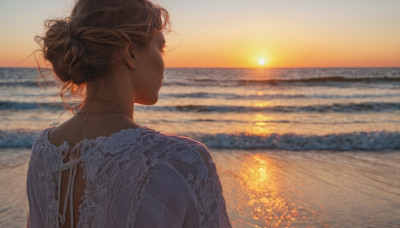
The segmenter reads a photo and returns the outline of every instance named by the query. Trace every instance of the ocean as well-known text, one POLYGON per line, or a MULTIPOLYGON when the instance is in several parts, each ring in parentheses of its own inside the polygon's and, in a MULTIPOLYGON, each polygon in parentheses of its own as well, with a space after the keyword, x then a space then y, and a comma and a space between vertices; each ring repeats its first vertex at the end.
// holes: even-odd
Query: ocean
MULTIPOLYGON (((223 187, 229 216, 234 227, 400 227, 400 68, 270 68, 248 69, 209 69, 175 68, 165 70, 165 79, 156 105, 151 106, 135 105, 134 117, 136 123, 166 133, 187 136, 203 142, 209 149, 216 163, 223 187)), ((73 115, 65 110, 58 95, 60 87, 56 82, 39 80, 37 68, 0 68, 0 227, 21 227, 26 224, 27 204, 25 184, 31 144, 45 127, 63 122, 73 115)))

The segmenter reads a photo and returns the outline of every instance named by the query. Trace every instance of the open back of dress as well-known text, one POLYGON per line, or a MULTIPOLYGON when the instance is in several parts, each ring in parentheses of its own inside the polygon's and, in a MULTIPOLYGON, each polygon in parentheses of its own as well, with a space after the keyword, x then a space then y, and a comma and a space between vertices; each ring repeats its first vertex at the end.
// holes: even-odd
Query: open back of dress
POLYGON ((56 199, 59 203, 59 222, 60 227, 65 228, 72 227, 76 227, 79 217, 79 207, 83 202, 82 198, 84 197, 84 190, 86 187, 86 182, 83 177, 83 168, 84 164, 81 162, 80 155, 81 151, 79 146, 73 150, 68 150, 63 157, 63 166, 59 169, 58 184, 56 187, 56 199))

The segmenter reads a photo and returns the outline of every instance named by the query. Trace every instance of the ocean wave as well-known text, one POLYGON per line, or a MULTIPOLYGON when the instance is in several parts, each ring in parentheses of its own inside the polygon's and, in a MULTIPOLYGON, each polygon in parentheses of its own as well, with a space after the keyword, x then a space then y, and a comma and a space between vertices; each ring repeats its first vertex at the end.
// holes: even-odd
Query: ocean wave
MULTIPOLYGON (((335 151, 375 151, 400 150, 400 132, 391 132, 381 131, 379 132, 359 132, 338 134, 320 135, 277 134, 273 134, 265 136, 242 134, 201 134, 187 135, 202 142, 210 148, 215 149, 260 149, 283 150, 297 151, 302 150, 309 150, 324 151, 328 150, 335 151)), ((40 131, 13 130, 0 131, 0 148, 30 148, 36 138, 40 133, 40 131)))
POLYGON ((228 99, 243 100, 247 100, 251 99, 254 100, 265 99, 272 100, 281 99, 285 100, 290 99, 326 99, 330 100, 335 99, 362 99, 371 98, 400 97, 400 93, 395 92, 391 92, 378 94, 360 94, 346 95, 334 94, 336 95, 328 94, 268 94, 246 94, 224 93, 217 93, 199 92, 194 93, 182 93, 160 94, 160 98, 213 98, 213 99, 217 98, 228 99))
POLYGON ((387 83, 400 82, 400 78, 394 77, 368 77, 352 78, 348 78, 340 76, 331 76, 327 77, 315 77, 311 78, 293 79, 280 79, 258 80, 238 80, 239 84, 267 84, 272 85, 292 83, 328 83, 332 82, 349 83, 387 83))
POLYGON ((400 110, 400 103, 386 102, 388 103, 369 102, 364 103, 338 103, 326 105, 295 106, 270 106, 266 107, 236 106, 224 106, 202 105, 188 105, 166 106, 154 106, 153 109, 159 109, 165 111, 193 112, 207 113, 211 112, 216 113, 239 113, 262 112, 285 113, 330 113, 335 112, 343 113, 366 112, 380 112, 395 111, 400 110))
MULTIPOLYGON (((170 80, 166 80, 163 82, 163 86, 212 86, 228 87, 235 86, 246 86, 268 85, 272 86, 281 85, 288 85, 293 84, 297 86, 306 85, 326 85, 334 83, 333 85, 346 85, 350 83, 365 83, 369 84, 378 83, 393 83, 397 84, 400 83, 400 77, 360 77, 354 78, 339 76, 329 76, 327 77, 294 78, 292 79, 241 79, 233 78, 221 80, 215 79, 204 79, 202 78, 198 79, 170 80)), ((0 83, 0 87, 53 87, 61 84, 53 80, 45 80, 24 80, 20 81, 16 80, 2 80, 0 83)))
MULTIPOLYGON (((145 109, 156 111, 179 112, 215 113, 253 113, 257 112, 270 113, 348 113, 371 112, 391 112, 400 110, 400 103, 390 102, 378 103, 380 102, 366 102, 364 103, 341 103, 301 106, 269 106, 265 107, 249 106, 210 105, 187 105, 165 106, 138 106, 134 109, 140 110, 145 109)), ((64 109, 63 104, 59 102, 49 103, 26 102, 0 101, 0 110, 10 110, 14 111, 37 110, 43 109, 48 110, 60 111, 64 109)))
POLYGON ((39 131, 16 130, 1 130, 0 133, 0 148, 30 148, 36 138, 40 133, 39 131))
POLYGON ((254 79, 254 77, 250 77, 245 79, 236 77, 216 79, 212 78, 186 78, 178 80, 175 79, 163 81, 163 86, 171 87, 176 86, 208 86, 215 87, 250 86, 316 86, 314 85, 323 86, 351 86, 361 84, 359 83, 370 85, 384 84, 385 85, 389 84, 400 85, 400 77, 355 77, 333 76, 327 76, 325 77, 315 77, 293 78, 286 78, 254 79))
POLYGON ((39 88, 42 87, 46 87, 51 86, 49 87, 55 86, 60 84, 54 81, 46 81, 48 82, 40 81, 41 82, 33 81, 19 81, 21 82, 15 81, 3 81, 1 82, 0 83, 0 87, 35 87, 39 88))
MULTIPOLYGON (((195 93, 178 93, 164 94, 160 94, 161 99, 162 98, 211 98, 216 99, 214 98, 231 99, 239 100, 238 99, 244 100, 253 99, 294 99, 309 98, 313 98, 316 96, 309 96, 300 94, 296 95, 284 94, 245 94, 223 93, 215 93, 201 92, 197 92, 195 93)), ((331 98, 331 97, 327 95, 326 98, 331 98)), ((381 97, 383 96, 378 96, 381 97)))
POLYGON ((27 102, 22 102, 4 101, 0 101, 0 110, 33 110, 37 109, 58 110, 62 110, 63 108, 63 104, 61 103, 56 102, 54 103, 47 103, 27 102))
POLYGON ((289 150, 295 151, 302 150, 314 150, 351 151, 370 151, 393 150, 400 150, 400 132, 389 132, 383 131, 381 132, 361 132, 341 134, 332 134, 319 136, 315 135, 279 134, 273 134, 265 136, 238 134, 237 135, 227 134, 203 135, 192 136, 205 144, 210 148, 219 149, 266 149, 289 150))

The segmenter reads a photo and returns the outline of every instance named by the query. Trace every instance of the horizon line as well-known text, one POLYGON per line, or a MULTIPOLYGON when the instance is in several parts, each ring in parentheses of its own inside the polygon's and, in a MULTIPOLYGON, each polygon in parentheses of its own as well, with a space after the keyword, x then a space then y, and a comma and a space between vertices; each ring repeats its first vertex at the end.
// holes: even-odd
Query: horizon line
MULTIPOLYGON (((399 66, 373 66, 369 67, 369 66, 365 67, 355 66, 349 66, 343 67, 339 66, 331 67, 332 66, 326 67, 320 67, 322 66, 316 67, 165 67, 165 69, 336 69, 340 68, 344 69, 367 68, 400 68, 400 64, 399 66)), ((0 66, 0 69, 38 69, 38 67, 22 67, 4 66, 0 66)), ((42 68, 40 69, 51 70, 51 68, 42 68)))

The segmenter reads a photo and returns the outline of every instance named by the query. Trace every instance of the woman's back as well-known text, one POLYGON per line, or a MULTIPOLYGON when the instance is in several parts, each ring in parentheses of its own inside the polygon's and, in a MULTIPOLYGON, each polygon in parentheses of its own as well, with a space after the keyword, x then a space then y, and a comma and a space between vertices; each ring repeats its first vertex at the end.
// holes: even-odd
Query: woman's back
POLYGON ((221 186, 214 164, 206 147, 198 142, 184 137, 168 136, 152 130, 139 127, 134 121, 134 104, 153 105, 158 101, 158 94, 163 82, 164 69, 163 52, 165 41, 163 33, 169 22, 168 12, 163 8, 147 0, 78 0, 69 18, 48 21, 46 35, 37 38, 45 58, 51 63, 57 79, 62 82, 61 99, 66 93, 80 91, 85 92, 82 103, 75 106, 75 115, 71 119, 57 127, 47 129, 38 137, 33 146, 27 179, 27 188, 30 212, 27 224, 32 227, 230 227, 221 186))
MULTIPOLYGON (((91 116, 90 118, 85 118, 85 116, 76 116, 48 132, 48 140, 52 145, 56 145, 57 148, 67 142, 73 148, 78 144, 85 139, 95 139, 99 137, 108 136, 127 128, 137 128, 138 126, 134 124, 129 119, 122 115, 117 115, 110 114, 106 115, 91 116)), ((68 188, 71 184, 69 179, 70 177, 70 170, 64 170, 61 175, 60 184, 57 188, 60 188, 60 196, 57 195, 60 210, 61 218, 65 221, 63 227, 71 227, 71 206, 72 208, 74 227, 76 227, 79 215, 79 207, 82 203, 82 199, 84 195, 84 190, 87 186, 83 177, 83 170, 82 165, 77 165, 75 176, 73 180, 74 184, 72 201, 71 205, 66 195, 68 188), (65 205, 65 210, 63 210, 65 205), (63 213, 65 213, 63 218, 63 213)), ((63 163, 68 163, 71 159, 67 153, 63 163)))
MULTIPOLYGON (((186 138, 174 136, 168 136, 147 128, 126 128, 106 137, 99 137, 94 139, 84 140, 71 147, 66 143, 56 147, 49 140, 48 135, 52 128, 47 129, 39 136, 34 145, 28 172, 28 196, 30 203, 30 223, 32 227, 57 227, 62 216, 61 201, 65 199, 69 184, 71 197, 73 201, 73 222, 79 227, 216 227, 229 227, 229 220, 227 216, 221 186, 212 160, 206 148, 199 142, 186 138), (79 151, 71 161, 78 159, 81 165, 81 170, 77 169, 75 185, 71 185, 72 181, 66 178, 61 180, 61 194, 58 193, 59 170, 63 165, 63 154, 79 151)), ((70 206, 71 202, 65 202, 70 206)), ((67 216, 66 221, 71 218, 67 216)))

